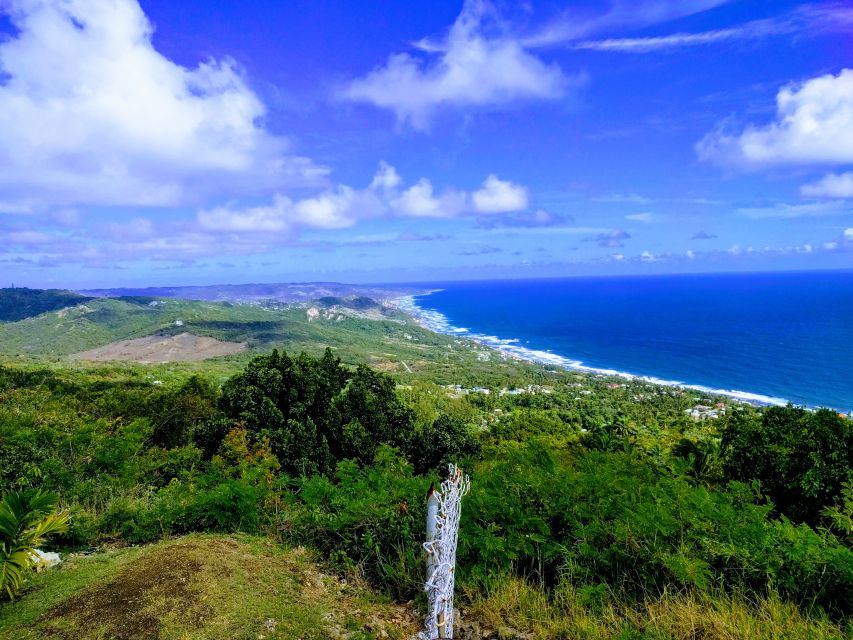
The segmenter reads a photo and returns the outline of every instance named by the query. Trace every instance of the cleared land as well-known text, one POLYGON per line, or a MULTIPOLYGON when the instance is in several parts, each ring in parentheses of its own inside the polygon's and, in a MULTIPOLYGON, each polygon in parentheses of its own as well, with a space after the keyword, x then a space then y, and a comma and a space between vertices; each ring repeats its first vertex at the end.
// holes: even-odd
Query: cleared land
POLYGON ((130 361, 142 363, 157 362, 170 362, 199 361, 221 356, 236 354, 246 350, 248 345, 244 342, 225 342, 210 337, 198 336, 186 332, 171 336, 154 335, 136 339, 119 341, 72 355, 75 359, 91 361, 130 361))

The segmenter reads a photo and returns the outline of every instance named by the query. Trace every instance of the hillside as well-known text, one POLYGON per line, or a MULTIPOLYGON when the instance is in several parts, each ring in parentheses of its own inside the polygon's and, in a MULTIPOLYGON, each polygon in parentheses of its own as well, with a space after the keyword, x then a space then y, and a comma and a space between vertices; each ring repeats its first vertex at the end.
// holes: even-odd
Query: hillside
POLYGON ((17 321, 47 312, 65 308, 83 303, 92 298, 65 290, 46 290, 23 288, 1 288, 0 293, 0 323, 17 321))
POLYGON ((354 585, 322 572, 305 549, 286 549, 261 538, 246 536, 200 536, 196 535, 143 547, 107 550, 90 556, 74 555, 58 568, 38 577, 19 601, 3 605, 0 614, 0 640, 33 640, 47 638, 74 640, 156 640, 174 638, 199 640, 246 639, 288 640, 296 638, 366 640, 370 638, 402 639, 412 637, 418 623, 410 608, 393 604, 362 586, 354 585))
POLYGON ((210 350, 215 360, 204 366, 234 373, 253 355, 277 348, 318 353, 328 346, 347 362, 354 364, 364 362, 385 371, 408 375, 428 374, 447 384, 468 383, 474 376, 480 381, 506 379, 518 374, 542 369, 514 360, 474 343, 434 333, 419 326, 412 317, 365 297, 325 297, 315 303, 261 304, 198 301, 147 297, 93 298, 81 304, 17 321, 0 324, 0 359, 38 363, 66 363, 72 360, 83 365, 87 358, 96 361, 153 362, 200 359, 195 357, 171 357, 177 336, 188 335, 243 347, 210 350), (162 343, 162 351, 151 350, 151 343, 162 343))

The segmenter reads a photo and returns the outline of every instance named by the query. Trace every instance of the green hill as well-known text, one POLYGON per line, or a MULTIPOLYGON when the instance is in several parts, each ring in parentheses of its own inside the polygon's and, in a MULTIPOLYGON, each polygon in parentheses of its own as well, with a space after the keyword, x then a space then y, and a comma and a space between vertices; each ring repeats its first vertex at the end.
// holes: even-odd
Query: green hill
POLYGON ((245 343, 249 349, 240 354, 221 357, 207 364, 185 364, 189 367, 209 369, 215 366, 228 372, 235 372, 253 355, 277 348, 318 354, 328 346, 348 364, 366 363, 382 370, 408 376, 426 373, 437 382, 459 384, 493 382, 510 379, 521 374, 542 377, 541 368, 508 358, 472 342, 438 334, 423 328, 411 317, 363 298, 350 301, 328 298, 316 304, 310 303, 257 305, 142 297, 83 298, 84 302, 14 322, 0 323, 0 358, 18 363, 68 362, 70 356, 117 342, 152 336, 173 336, 186 333, 232 343, 245 343))
POLYGON ((69 307, 91 300, 91 298, 66 290, 44 290, 24 288, 1 288, 0 293, 0 322, 12 322, 39 315, 43 313, 69 307))

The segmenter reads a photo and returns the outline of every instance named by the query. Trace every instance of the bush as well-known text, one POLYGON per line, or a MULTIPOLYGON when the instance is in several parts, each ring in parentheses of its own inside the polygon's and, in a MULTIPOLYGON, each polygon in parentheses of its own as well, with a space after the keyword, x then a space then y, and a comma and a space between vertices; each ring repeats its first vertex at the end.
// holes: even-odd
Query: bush
POLYGON ((770 499, 777 510, 797 522, 805 522, 813 526, 821 522, 822 512, 828 507, 840 503, 842 488, 845 483, 853 481, 853 422, 828 409, 813 411, 787 406, 766 409, 760 416, 750 412, 735 412, 727 418, 722 438, 722 450, 724 471, 728 478, 746 481, 759 480, 762 493, 770 499))
POLYGON ((343 367, 328 349, 320 360, 302 353, 296 360, 279 351, 253 359, 243 372, 229 379, 224 386, 220 406, 228 417, 243 424, 256 439, 267 439, 285 470, 295 475, 330 474, 338 461, 353 458, 365 463, 371 462, 380 444, 404 445, 412 435, 414 414, 397 398, 394 381, 390 377, 362 366, 353 372, 343 367))
POLYGON ((725 492, 696 485, 632 453, 584 452, 568 455, 534 441, 525 446, 503 445, 474 469, 471 494, 465 501, 460 538, 460 577, 483 585, 511 571, 551 586, 568 579, 576 586, 606 584, 623 595, 639 599, 674 589, 743 589, 767 594, 774 586, 799 603, 817 603, 836 612, 850 613, 852 603, 846 596, 853 587, 853 551, 829 533, 768 518, 770 507, 754 504, 756 493, 750 486, 734 483, 725 492))
POLYGON ((410 600, 422 592, 425 569, 422 552, 426 494, 431 479, 413 475, 412 467, 391 448, 382 445, 377 453, 375 465, 362 467, 349 460, 338 464, 334 479, 316 476, 299 480, 294 509, 286 514, 282 529, 286 537, 293 542, 315 546, 325 553, 340 570, 359 570, 362 575, 400 601, 410 600))

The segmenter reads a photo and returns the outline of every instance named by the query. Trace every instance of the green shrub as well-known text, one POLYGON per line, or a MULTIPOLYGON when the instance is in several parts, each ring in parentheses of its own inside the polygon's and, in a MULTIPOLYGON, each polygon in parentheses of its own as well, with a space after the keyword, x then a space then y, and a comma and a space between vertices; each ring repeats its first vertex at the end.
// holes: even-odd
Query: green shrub
POLYGON ((842 488, 845 483, 853 481, 853 422, 828 409, 813 411, 790 406, 768 408, 760 416, 750 412, 735 412, 727 417, 722 437, 722 449, 725 473, 729 478, 747 481, 760 480, 762 493, 768 497, 779 512, 798 522, 805 522, 814 526, 820 523, 823 510, 840 502, 842 488))

